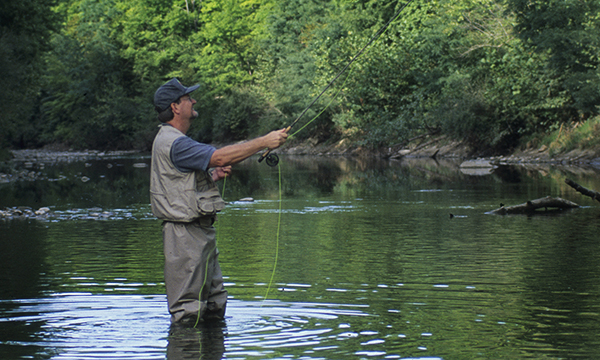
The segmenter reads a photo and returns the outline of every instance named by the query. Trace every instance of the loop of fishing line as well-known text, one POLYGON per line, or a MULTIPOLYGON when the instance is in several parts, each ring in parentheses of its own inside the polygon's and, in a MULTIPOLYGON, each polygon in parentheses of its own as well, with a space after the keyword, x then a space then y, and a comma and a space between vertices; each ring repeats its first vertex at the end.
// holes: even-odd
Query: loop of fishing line
POLYGON ((352 71, 352 69, 350 69, 350 70, 342 85, 331 99, 329 103, 323 108, 321 112, 320 112, 294 133, 288 136, 288 139, 293 137, 313 122, 330 106, 337 97, 344 87, 344 86, 349 78, 352 71))
MULTIPOLYGON (((302 112, 286 129, 288 132, 294 126, 319 99, 333 84, 354 62, 370 45, 388 30, 390 24, 398 18, 402 12, 413 0, 408 0, 390 19, 382 28, 380 28, 377 32, 367 43, 345 66, 328 84, 321 92, 302 112)), ((271 149, 267 149, 258 160, 259 163, 270 156, 271 149)), ((278 162, 278 157, 271 156, 269 161, 266 163, 270 166, 275 166, 278 162)), ((319 114, 299 130, 295 132, 292 136, 296 134, 322 114, 329 105, 319 113, 319 114)), ((336 98, 343 86, 338 91, 329 104, 336 98)), ((347 80, 350 75, 345 79, 347 80)))
MULTIPOLYGON (((329 103, 315 116, 295 132, 288 136, 288 140, 292 138, 301 131, 317 119, 321 114, 327 110, 327 109, 333 102, 337 97, 343 88, 350 76, 352 69, 350 70, 342 85, 331 99, 329 103)), ((274 153, 270 153, 265 156, 267 166, 273 167, 279 165, 279 157, 274 153)))

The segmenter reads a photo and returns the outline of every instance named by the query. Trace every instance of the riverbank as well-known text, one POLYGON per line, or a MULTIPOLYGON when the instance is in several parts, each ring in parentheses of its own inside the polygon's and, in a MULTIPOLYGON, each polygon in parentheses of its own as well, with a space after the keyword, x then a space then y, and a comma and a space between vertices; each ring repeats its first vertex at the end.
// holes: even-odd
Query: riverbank
POLYGON ((81 161, 100 158, 105 159, 115 158, 140 153, 137 151, 101 151, 93 150, 71 151, 60 151, 41 149, 26 149, 22 150, 11 150, 12 159, 5 163, 0 163, 0 180, 0 184, 15 181, 30 181, 38 179, 47 165, 51 165, 60 162, 70 162, 81 161))
MULTIPOLYGON (((549 149, 542 147, 537 149, 531 148, 517 151, 509 155, 485 158, 472 157, 468 148, 459 142, 449 141, 442 136, 423 140, 404 147, 382 149, 375 151, 352 145, 346 141, 341 141, 331 144, 318 144, 309 140, 299 144, 289 143, 281 149, 277 149, 276 153, 305 157, 309 159, 316 157, 340 157, 357 158, 367 162, 379 159, 389 159, 392 164, 412 164, 435 163, 437 167, 444 168, 466 175, 481 176, 493 174, 500 165, 514 165, 545 174, 557 169, 569 174, 595 173, 600 167, 600 152, 591 149, 572 151, 562 154, 551 156, 549 149)), ((61 163, 85 162, 87 168, 95 160, 100 160, 147 156, 148 154, 135 151, 115 151, 105 152, 92 150, 86 151, 17 150, 12 152, 12 160, 0 172, 0 184, 14 182, 33 182, 39 180, 55 181, 60 180, 72 181, 74 185, 91 180, 86 176, 79 174, 73 180, 61 175, 57 178, 49 179, 47 173, 51 166, 61 163)), ((0 209, 0 219, 29 219, 33 218, 42 220, 59 219, 83 219, 104 220, 118 218, 132 218, 130 211, 118 212, 107 212, 100 208, 82 209, 70 209, 62 213, 57 213, 49 207, 35 208, 20 206, 0 209)), ((132 167, 147 167, 147 159, 143 161, 132 161, 132 167)))
MULTIPOLYGON (((587 165, 600 166, 600 148, 577 149, 561 153, 552 153, 547 146, 533 147, 531 146, 516 150, 508 155, 488 157, 481 157, 474 155, 468 146, 459 141, 450 140, 444 136, 424 137, 405 146, 381 148, 376 150, 354 145, 350 140, 345 139, 332 143, 318 143, 313 138, 298 143, 290 142, 275 152, 292 155, 325 156, 370 157, 398 160, 404 158, 427 158, 469 160, 483 160, 496 164, 538 164, 587 165)), ((70 151, 59 151, 40 149, 26 149, 24 150, 11 150, 12 162, 18 162, 26 169, 38 168, 57 162, 68 162, 99 158, 106 159, 132 155, 141 153, 135 150, 125 151, 104 151, 92 150, 70 151)), ((17 175, 22 178, 36 177, 29 171, 22 171, 17 175)), ((0 172, 0 183, 9 175, 0 172)), ((219 147, 224 145, 215 145, 219 147)))
POLYGON ((297 145, 292 145, 276 151, 283 153, 298 155, 327 156, 344 156, 373 157, 390 159, 415 158, 459 159, 464 161, 473 160, 484 160, 490 163, 502 165, 533 164, 544 164, 594 166, 600 166, 600 148, 578 149, 560 153, 554 153, 546 146, 535 147, 531 146, 516 150, 508 155, 488 157, 481 157, 474 155, 469 147, 460 141, 449 140, 445 136, 425 137, 420 141, 401 147, 391 147, 373 150, 351 145, 347 139, 331 144, 318 144, 309 140, 297 145))

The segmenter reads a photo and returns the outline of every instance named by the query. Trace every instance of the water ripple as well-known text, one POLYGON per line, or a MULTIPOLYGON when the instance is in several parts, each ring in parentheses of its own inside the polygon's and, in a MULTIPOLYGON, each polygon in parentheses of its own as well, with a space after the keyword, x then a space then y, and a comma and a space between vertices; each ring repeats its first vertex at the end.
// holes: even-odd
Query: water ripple
MULTIPOLYGON (((42 299, 0 300, 0 326, 9 325, 16 331, 0 340, 0 346, 8 346, 14 349, 37 349, 35 355, 61 359, 163 359, 166 352, 206 355, 206 350, 215 355, 214 344, 206 349, 189 350, 190 341, 185 340, 192 336, 191 344, 202 343, 207 335, 214 340, 215 328, 194 331, 170 327, 165 297, 161 295, 144 296, 140 295, 97 295, 82 293, 64 293, 42 299)), ((337 321, 341 318, 364 317, 371 315, 362 311, 369 307, 364 305, 354 306, 323 303, 285 303, 277 301, 252 302, 229 300, 227 318, 220 331, 218 325, 216 338, 221 340, 222 352, 227 354, 227 358, 266 357, 275 352, 297 348, 302 352, 326 352, 338 348, 332 341, 338 341, 344 338, 343 329, 339 329, 326 321, 337 321)), ((220 353, 217 346, 216 359, 220 353)))

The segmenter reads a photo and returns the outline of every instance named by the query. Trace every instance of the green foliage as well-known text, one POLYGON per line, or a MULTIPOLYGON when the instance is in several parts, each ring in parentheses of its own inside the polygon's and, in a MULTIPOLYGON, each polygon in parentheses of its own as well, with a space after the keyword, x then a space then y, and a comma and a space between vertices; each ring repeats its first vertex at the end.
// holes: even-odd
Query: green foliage
POLYGON ((40 56, 48 49, 48 39, 55 26, 56 20, 55 14, 51 10, 55 0, 24 0, 22 1, 1 1, 0 6, 0 101, 3 105, 2 117, 0 115, 0 149, 11 146, 30 146, 26 132, 31 129, 31 118, 34 112, 39 95, 40 74, 43 73, 43 63, 40 56))
POLYGON ((53 51, 48 54, 47 59, 49 70, 45 78, 44 90, 47 96, 43 101, 42 111, 45 122, 42 138, 47 142, 57 141, 78 148, 98 148, 103 149, 128 148, 141 145, 139 137, 149 125, 148 110, 144 111, 139 92, 133 86, 137 83, 131 81, 131 75, 126 63, 119 55, 119 45, 112 37, 111 23, 119 14, 113 1, 76 0, 65 9, 67 25, 61 34, 57 34, 52 38, 53 51))
POLYGON ((597 107, 600 101, 600 79, 597 70, 599 64, 600 44, 600 2, 593 0, 536 0, 532 1, 516 0, 508 0, 510 8, 514 10, 517 20, 516 28, 519 37, 527 42, 537 52, 550 54, 546 67, 561 75, 560 86, 570 97, 568 107, 586 117, 598 113, 597 107))
POLYGON ((203 105, 199 111, 199 119, 195 121, 198 125, 193 127, 190 132, 193 137, 201 141, 208 142, 218 142, 220 143, 246 139, 256 133, 259 126, 260 117, 266 112, 267 104, 265 100, 261 97, 256 88, 247 87, 233 90, 226 95, 214 100, 208 105, 203 105))
MULTIPOLYGON (((267 98, 270 102, 282 115, 277 119, 270 117, 271 129, 285 126, 282 120, 290 123, 295 120, 323 89, 332 78, 332 69, 326 64, 321 63, 320 56, 328 43, 335 42, 331 40, 340 37, 337 24, 326 23, 334 8, 330 1, 302 0, 294 0, 277 3, 268 18, 268 35, 262 40, 261 45, 264 52, 261 57, 261 63, 260 84, 264 86, 267 93, 267 98)), ((298 126, 307 122, 319 113, 327 103, 325 98, 306 112, 298 126)), ((322 124, 328 124, 328 115, 324 114, 318 121, 322 124)), ((306 136, 311 132, 305 132, 302 136, 306 136)))
POLYGON ((185 6, 186 2, 170 0, 116 0, 115 6, 120 13, 117 21, 113 24, 114 36, 120 44, 120 56, 131 64, 133 73, 141 82, 155 88, 171 77, 176 76, 184 77, 185 69, 178 68, 178 58, 182 55, 182 51, 190 45, 186 40, 192 32, 197 30, 197 14, 199 5, 185 6))
MULTIPOLYGON (((351 132, 362 134, 365 143, 375 146, 390 144, 401 143, 420 131, 430 131, 437 126, 436 121, 429 116, 427 109, 440 91, 439 78, 454 65, 450 62, 442 62, 448 57, 452 57, 449 44, 439 40, 446 37, 441 27, 429 28, 425 25, 440 15, 434 12, 437 4, 433 1, 426 4, 413 3, 403 10, 399 17, 383 35, 367 49, 362 57, 357 61, 352 74, 351 84, 345 93, 355 120, 348 122, 346 130, 359 129, 351 132), (430 31, 425 36, 423 31, 430 31)), ((346 10, 351 13, 348 34, 342 41, 347 57, 357 53, 403 4, 395 1, 358 3, 346 10)), ((440 26, 445 24, 439 19, 440 26)))
POLYGON ((204 2, 200 15, 200 21, 203 25, 202 31, 195 33, 190 39, 191 44, 196 44, 197 48, 190 52, 189 56, 181 59, 185 62, 189 62, 192 70, 196 74, 194 78, 199 80, 206 84, 208 90, 211 95, 219 95, 237 86, 244 86, 253 81, 257 60, 257 52, 254 44, 256 37, 260 36, 258 28, 264 20, 262 10, 263 3, 268 7, 268 2, 257 0, 250 0, 241 2, 236 0, 213 0, 204 2))
MULTIPOLYGON (((577 119, 579 110, 596 108, 598 91, 597 72, 588 71, 584 76, 574 76, 551 66, 551 54, 533 49, 514 34, 516 19, 503 4, 493 1, 448 0, 410 6, 384 37, 365 54, 366 60, 356 66, 354 83, 359 84, 348 90, 348 99, 353 102, 350 108, 355 120, 345 122, 347 128, 358 128, 366 142, 376 146, 402 142, 418 133, 438 129, 456 139, 464 139, 477 152, 498 153, 516 146, 521 136, 546 130, 558 123, 577 119), (576 97, 570 89, 578 89, 576 97)), ((596 31, 591 37, 599 38, 596 31)), ((362 33, 358 38, 366 38, 362 33)))
POLYGON ((562 125, 557 129, 549 133, 542 139, 542 143, 548 147, 551 154, 565 153, 575 149, 579 149, 594 148, 600 146, 600 116, 596 116, 585 121, 569 126, 562 125))
MULTIPOLYGON (((290 124, 406 2, 395 0, 242 0, 54 0, 5 2, 0 7, 0 99, 7 105, 1 119, 0 146, 35 147, 58 142, 79 148, 149 148, 157 123, 151 99, 157 86, 176 76, 185 84, 201 83, 201 89, 194 94, 200 116, 189 135, 204 141, 231 142, 259 135, 290 124)), ((319 114, 318 118, 296 136, 301 140, 310 137, 323 141, 338 135, 350 137, 355 143, 375 147, 398 144, 423 133, 439 132, 470 143, 476 153, 504 153, 532 134, 555 130, 598 115, 600 100, 600 2, 589 0, 505 0, 436 0, 410 3, 392 24, 303 116, 295 131, 319 114)))

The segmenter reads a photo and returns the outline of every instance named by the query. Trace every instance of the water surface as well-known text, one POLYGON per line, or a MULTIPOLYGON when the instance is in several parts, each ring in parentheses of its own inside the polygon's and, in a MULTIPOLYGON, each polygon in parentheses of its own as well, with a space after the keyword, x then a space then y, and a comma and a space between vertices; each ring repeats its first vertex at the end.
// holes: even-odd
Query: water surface
POLYGON ((236 167, 234 174, 224 185, 224 198, 231 203, 216 222, 221 263, 230 297, 225 321, 193 329, 170 326, 164 294, 161 224, 151 216, 148 201, 148 173, 148 157, 128 157, 113 159, 92 159, 44 166, 42 179, 0 184, 0 206, 51 207, 53 216, 45 220, 0 220, 0 356, 4 359, 221 359, 276 358, 309 359, 479 359, 538 359, 597 358, 600 354, 600 280, 600 206, 563 184, 566 176, 592 189, 600 189, 598 169, 503 167, 486 176, 461 173, 457 163, 427 160, 394 162, 336 158, 282 157, 281 168, 270 168, 251 159, 236 167), (575 201, 584 207, 566 212, 550 211, 532 216, 498 216, 485 214, 502 204, 513 205, 549 195, 575 201), (237 201, 245 197, 255 198, 253 202, 237 201))

